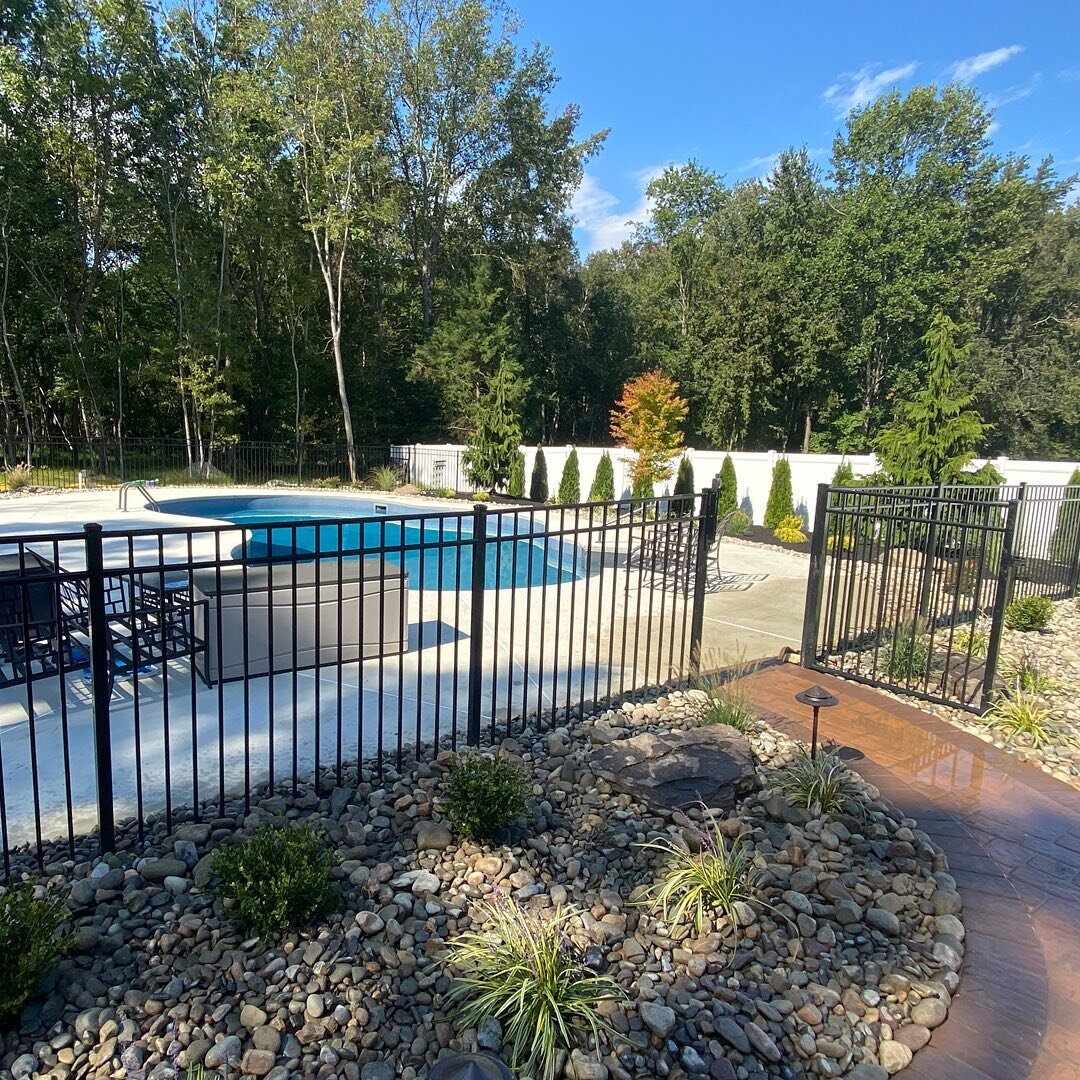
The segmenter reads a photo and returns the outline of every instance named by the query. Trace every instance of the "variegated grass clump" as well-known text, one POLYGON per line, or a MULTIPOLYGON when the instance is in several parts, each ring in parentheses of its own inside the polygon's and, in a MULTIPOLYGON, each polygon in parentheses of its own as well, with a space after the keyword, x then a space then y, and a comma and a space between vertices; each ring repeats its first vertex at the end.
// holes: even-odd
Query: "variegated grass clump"
POLYGON ((815 757, 801 745, 796 751, 792 761, 777 773, 773 785, 789 803, 806 810, 815 816, 825 813, 849 813, 859 817, 864 813, 863 796, 861 789, 839 757, 837 747, 819 750, 815 757))
POLYGON ((1071 736, 1063 721, 1054 715, 1035 690, 1025 689, 1018 679, 1004 696, 999 697, 984 718, 988 725, 1002 732, 1006 743, 1018 740, 1037 750, 1049 745, 1077 745, 1077 740, 1071 736))
POLYGON ((641 845, 666 857, 660 881, 647 889, 639 902, 669 926, 676 926, 691 915, 695 929, 699 934, 707 916, 719 915, 726 919, 736 935, 739 927, 738 905, 760 902, 754 885, 758 872, 753 863, 754 850, 740 837, 728 842, 716 822, 709 828, 692 826, 701 850, 694 853, 673 838, 665 837, 641 845))
POLYGON ((510 1066, 520 1075, 555 1080, 559 1051, 569 1051, 588 1037, 599 1055, 600 1034, 614 1031, 597 1009, 601 1001, 625 999, 622 989, 609 976, 592 971, 582 963, 583 951, 573 939, 571 928, 580 913, 569 907, 542 913, 525 909, 508 898, 497 896, 494 902, 477 902, 469 912, 474 923, 490 926, 489 930, 469 930, 450 941, 446 962, 455 978, 444 1002, 457 1020, 471 1028, 490 1016, 500 1021, 510 1066))

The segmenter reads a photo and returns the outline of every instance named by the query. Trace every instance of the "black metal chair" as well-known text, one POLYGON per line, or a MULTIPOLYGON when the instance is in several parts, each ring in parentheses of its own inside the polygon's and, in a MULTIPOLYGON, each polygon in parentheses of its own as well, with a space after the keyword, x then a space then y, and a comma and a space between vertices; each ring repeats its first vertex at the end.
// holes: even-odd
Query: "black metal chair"
POLYGON ((49 561, 27 548, 20 553, 0 554, 0 689, 55 674, 59 666, 59 651, 64 646, 56 567, 49 561))

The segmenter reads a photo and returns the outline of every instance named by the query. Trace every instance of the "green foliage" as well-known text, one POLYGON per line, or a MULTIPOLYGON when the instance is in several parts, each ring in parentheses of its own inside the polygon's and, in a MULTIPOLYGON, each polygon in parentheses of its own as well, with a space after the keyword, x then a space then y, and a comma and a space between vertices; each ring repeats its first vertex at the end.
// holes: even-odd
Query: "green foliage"
POLYGON ((1057 682, 1042 669, 1038 656, 1035 652, 1025 650, 1018 656, 1007 658, 1002 666, 1002 674, 1007 687, 1017 687, 1023 691, 1040 695, 1048 693, 1057 688, 1057 682))
POLYGON ((908 683, 925 679, 930 672, 930 649, 925 637, 916 626, 901 626, 894 634, 889 645, 887 660, 887 671, 890 679, 895 682, 908 683))
POLYGON ((794 516, 794 508, 791 479, 791 470, 789 460, 782 458, 775 463, 763 524, 766 528, 775 529, 784 518, 794 516))
POLYGON ((988 646, 988 638, 986 634, 972 627, 965 627, 956 630, 953 635, 952 642, 952 651, 965 653, 975 658, 985 658, 988 646))
POLYGON ((734 679, 709 689, 710 696, 702 711, 702 723, 706 725, 724 724, 744 733, 752 727, 757 719, 749 693, 740 679, 734 679))
POLYGON ((1053 614, 1053 603, 1048 597, 1031 595, 1014 599, 1006 606, 1004 618, 1006 627, 1010 629, 1025 632, 1044 630, 1048 627, 1053 614))
POLYGON ((1054 558, 1058 561, 1073 565, 1080 555, 1080 468, 1076 468, 1071 475, 1068 484, 1072 491, 1062 502, 1059 507, 1051 547, 1054 558))
POLYGON ((1025 689, 1017 683, 1012 686, 1007 694, 999 697, 984 718, 989 726, 1003 732, 1006 742, 1017 740, 1035 749, 1050 745, 1075 746, 1076 742, 1062 720, 1054 715, 1041 699, 1037 692, 1025 689))
POLYGON ((52 972, 71 943, 71 936, 60 931, 68 916, 67 907, 59 896, 47 891, 36 897, 34 885, 25 883, 10 886, 0 894, 0 1030, 16 1017, 47 976, 52 972))
POLYGON ((856 480, 852 466, 849 462, 843 461, 836 469, 832 482, 832 487, 843 488, 850 488, 856 486, 856 480))
POLYGON ((861 790, 840 758, 836 749, 819 750, 816 756, 812 756, 807 748, 800 746, 791 762, 778 772, 773 783, 789 803, 809 811, 816 816, 823 814, 846 813, 859 817, 863 816, 864 806, 861 790))
POLYGON ((727 523, 727 532, 733 536, 741 536, 745 535, 751 524, 749 516, 742 509, 737 509, 732 511, 727 523))
POLYGON ((609 453, 605 451, 599 459, 590 490, 589 495, 589 502, 609 502, 615 499, 613 464, 609 453))
MULTIPOLYGON (((693 465, 688 456, 684 455, 680 460, 673 492, 673 496, 691 496, 695 493, 693 465)), ((693 511, 693 501, 686 497, 673 504, 672 510, 675 515, 680 516, 690 515, 693 511)))
POLYGON ((580 475, 580 468, 576 448, 571 448, 564 464, 559 486, 557 499, 560 504, 575 504, 581 502, 580 475))
POLYGON ((229 914, 240 927, 261 937, 269 936, 331 911, 338 901, 338 888, 330 876, 336 860, 319 835, 309 827, 264 824, 257 827, 253 835, 236 844, 220 847, 213 856, 212 867, 220 880, 218 891, 222 897, 234 902, 229 914))
POLYGON ((645 849, 659 852, 664 858, 661 880, 647 889, 641 902, 668 926, 678 927, 690 914, 696 934, 700 934, 706 916, 723 916, 733 933, 738 933, 739 925, 737 905, 760 902, 755 889, 754 850, 741 837, 728 841, 714 821, 709 829, 691 826, 700 850, 694 853, 683 843, 668 837, 640 845, 645 849))
POLYGON ((514 360, 503 358, 473 413, 474 425, 468 439, 462 461, 466 474, 473 485, 491 491, 505 488, 519 450, 521 431, 519 420, 520 404, 525 391, 520 365, 514 360))
POLYGON ((653 480, 648 476, 643 474, 633 477, 631 488, 631 497, 634 499, 651 499, 655 497, 655 490, 653 480))
POLYGON ((399 468, 393 465, 381 465, 373 469, 368 479, 368 483, 379 491, 388 492, 394 491, 401 483, 401 474, 399 468))
POLYGON ((802 529, 803 521, 798 515, 792 514, 782 518, 774 530, 774 536, 782 542, 787 543, 802 543, 808 539, 802 529))
POLYGON ((965 353, 956 343, 957 325, 940 309, 935 312, 923 340, 929 364, 927 385, 896 405, 896 420, 881 432, 877 441, 877 452, 884 468, 897 484, 953 483, 960 480, 983 438, 985 426, 977 413, 969 408, 975 397, 958 389, 956 373, 964 364, 965 353))
POLYGON ((530 789, 528 775, 520 765, 506 757, 492 758, 476 752, 451 760, 449 777, 446 784, 444 796, 447 817, 456 829, 468 837, 490 839, 525 813, 530 789))
POLYGON ((530 484, 529 497, 531 501, 542 504, 547 502, 549 493, 548 486, 548 478, 546 460, 542 447, 538 446, 534 458, 530 484))
POLYGON ((504 1051, 516 1075, 555 1080, 559 1053, 567 1053, 589 1036, 599 1056, 599 1035, 615 1032, 598 1009, 602 1002, 623 1000, 625 994, 610 976, 591 971, 582 963, 583 947, 572 938, 572 927, 580 916, 573 908, 562 908, 552 913, 528 911, 507 898, 491 903, 477 902, 469 913, 475 927, 490 926, 490 930, 471 929, 450 940, 445 966, 455 977, 443 1002, 463 1027, 476 1028, 487 1017, 495 1017, 503 1027, 504 1051))
POLYGON ((517 449, 511 463, 511 468, 507 484, 507 494, 516 498, 523 498, 525 493, 525 461, 524 454, 517 449))
POLYGON ((34 481, 31 469, 24 462, 4 470, 4 486, 6 490, 12 492, 22 490, 32 485, 34 481))
POLYGON ((730 455, 725 455, 720 472, 720 486, 718 498, 718 512, 721 516, 737 509, 739 505, 738 498, 738 488, 735 468, 730 455))

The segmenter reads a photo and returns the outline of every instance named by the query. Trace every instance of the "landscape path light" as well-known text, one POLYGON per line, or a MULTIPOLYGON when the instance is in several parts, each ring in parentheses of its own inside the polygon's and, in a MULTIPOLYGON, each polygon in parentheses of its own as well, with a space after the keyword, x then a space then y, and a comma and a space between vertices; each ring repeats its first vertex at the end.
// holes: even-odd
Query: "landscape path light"
POLYGON ((821 708, 836 706, 839 702, 837 698, 819 685, 815 685, 795 694, 795 699, 800 703, 811 706, 813 711, 811 746, 811 756, 816 758, 817 744, 818 740, 819 712, 821 708))
POLYGON ((501 1061, 488 1055, 469 1053, 456 1053, 440 1058, 428 1074, 429 1080, 514 1080, 513 1075, 501 1061))

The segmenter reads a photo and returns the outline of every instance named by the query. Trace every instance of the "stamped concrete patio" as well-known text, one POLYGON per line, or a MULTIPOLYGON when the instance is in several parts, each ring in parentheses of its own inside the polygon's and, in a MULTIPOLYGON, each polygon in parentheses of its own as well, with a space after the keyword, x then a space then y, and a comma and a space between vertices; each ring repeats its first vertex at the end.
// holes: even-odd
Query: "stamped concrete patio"
POLYGON ((901 1076, 916 1080, 1080 1080, 1080 792, 924 712, 857 684, 786 665, 770 664, 747 679, 752 696, 770 723, 804 739, 808 734, 808 710, 794 701, 794 694, 818 682, 841 700, 837 707, 822 711, 822 737, 862 752, 852 766, 922 826, 944 850, 964 898, 967 952, 958 993, 946 1021, 901 1076))

